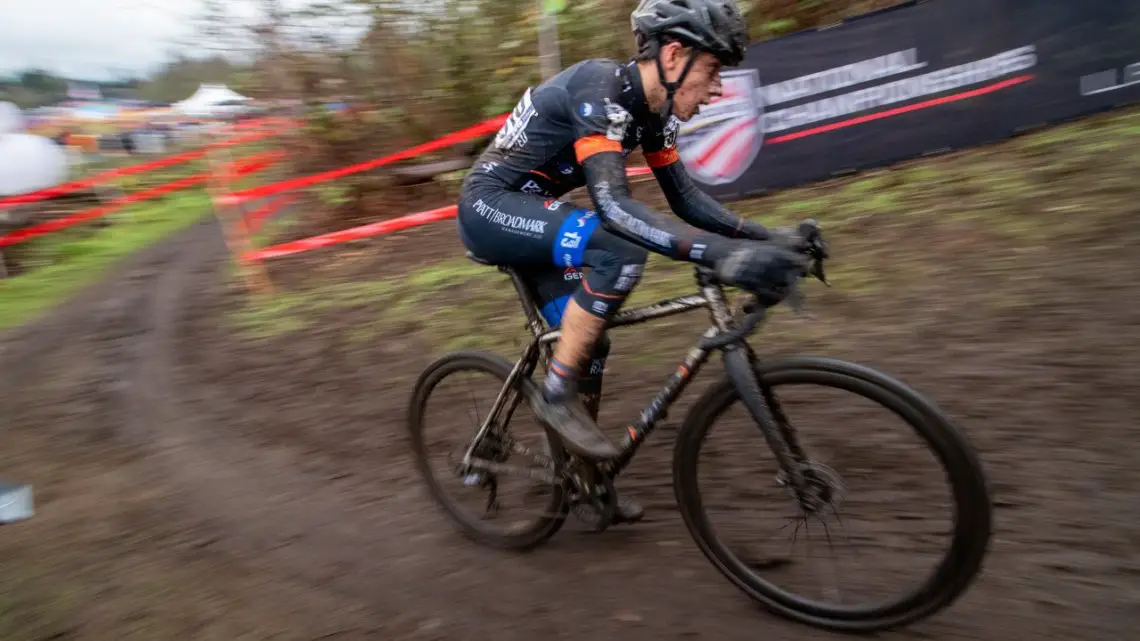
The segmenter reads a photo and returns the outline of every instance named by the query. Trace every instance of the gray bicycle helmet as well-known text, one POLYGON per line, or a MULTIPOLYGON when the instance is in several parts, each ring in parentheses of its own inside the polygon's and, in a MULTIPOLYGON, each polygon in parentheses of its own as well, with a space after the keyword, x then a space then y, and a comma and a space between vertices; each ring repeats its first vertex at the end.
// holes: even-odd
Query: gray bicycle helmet
POLYGON ((664 122, 669 118, 675 93, 684 81, 697 56, 691 56, 678 79, 673 82, 667 82, 659 54, 661 45, 673 37, 684 44, 714 54, 723 65, 737 67, 743 60, 748 42, 747 26, 732 0, 641 0, 631 15, 631 27, 638 41, 639 55, 649 54, 655 57, 659 80, 667 92, 667 98, 659 115, 664 122))
POLYGON ((733 0, 642 0, 631 15, 632 30, 639 38, 639 47, 643 50, 661 43, 662 37, 672 36, 686 44, 712 53, 726 66, 737 66, 742 62, 748 42, 747 26, 733 0))

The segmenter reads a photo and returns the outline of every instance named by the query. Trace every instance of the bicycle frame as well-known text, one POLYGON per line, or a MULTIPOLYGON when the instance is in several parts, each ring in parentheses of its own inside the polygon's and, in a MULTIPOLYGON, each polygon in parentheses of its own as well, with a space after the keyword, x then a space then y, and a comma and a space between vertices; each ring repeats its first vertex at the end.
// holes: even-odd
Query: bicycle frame
MULTIPOLYGON (((700 309, 709 309, 712 326, 702 334, 702 343, 720 334, 736 329, 723 288, 712 280, 711 273, 698 265, 694 270, 701 294, 674 297, 652 304, 618 313, 607 323, 606 330, 638 324, 700 309)), ((522 304, 528 326, 534 337, 512 370, 464 457, 464 464, 471 465, 473 453, 488 431, 520 376, 531 377, 540 360, 547 362, 552 354, 552 345, 561 337, 561 330, 549 327, 542 318, 538 305, 521 276, 510 267, 496 266, 510 277, 522 304)), ((629 425, 620 447, 621 454, 607 465, 615 476, 631 462, 640 446, 656 428, 657 423, 666 417, 668 410, 704 365, 713 349, 699 345, 691 348, 683 361, 642 411, 637 420, 629 425)), ((508 411, 507 421, 517 403, 517 399, 508 411)))

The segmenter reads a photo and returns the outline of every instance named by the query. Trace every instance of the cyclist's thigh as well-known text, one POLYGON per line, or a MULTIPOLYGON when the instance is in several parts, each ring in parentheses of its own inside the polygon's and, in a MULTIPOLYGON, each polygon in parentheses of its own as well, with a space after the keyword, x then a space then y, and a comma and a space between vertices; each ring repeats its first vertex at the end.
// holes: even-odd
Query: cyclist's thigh
POLYGON ((500 264, 578 268, 585 266, 603 268, 619 263, 645 263, 645 250, 603 229, 596 214, 567 202, 524 193, 483 189, 475 191, 461 199, 459 206, 459 226, 463 242, 481 258, 500 264))
POLYGON ((577 292, 578 302, 599 314, 612 313, 637 282, 646 259, 646 250, 604 230, 594 212, 576 207, 571 203, 518 192, 478 190, 462 199, 459 204, 460 232, 466 246, 482 259, 495 263, 516 266, 527 281, 551 324, 557 324, 567 300, 577 292), (579 270, 583 265, 592 269, 587 276, 579 270))
POLYGON ((542 198, 516 192, 479 190, 459 200, 459 225, 461 237, 465 245, 480 258, 499 264, 541 266, 546 267, 555 265, 552 248, 559 237, 560 228, 571 213, 571 209, 555 206, 556 200, 548 207, 542 198))

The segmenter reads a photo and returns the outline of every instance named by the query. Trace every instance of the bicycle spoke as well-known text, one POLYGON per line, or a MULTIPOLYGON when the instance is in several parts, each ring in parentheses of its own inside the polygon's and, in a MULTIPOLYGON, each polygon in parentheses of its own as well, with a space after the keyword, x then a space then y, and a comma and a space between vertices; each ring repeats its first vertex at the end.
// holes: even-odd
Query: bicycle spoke
MULTIPOLYGON (((838 562, 833 543, 831 539, 830 531, 825 521, 817 515, 816 517, 820 522, 821 526, 823 527, 828 546, 833 562, 838 562)), ((831 584, 834 588, 828 596, 838 602, 842 602, 842 597, 840 588, 835 576, 833 573, 831 584)))
POLYGON ((468 388, 468 392, 475 410, 475 415, 473 421, 473 426, 477 431, 481 423, 478 417, 482 415, 479 411, 478 404, 477 400, 473 391, 471 389, 469 381, 467 387, 468 388))
MULTIPOLYGON (((749 550, 747 558, 740 558, 741 562, 750 567, 756 570, 767 570, 786 565, 790 562, 786 556, 772 555, 765 558, 750 554, 749 550)), ((793 524, 794 520, 790 519, 770 533, 761 541, 770 541, 793 524)))
MULTIPOLYGON (((526 549, 545 541, 559 529, 567 513, 565 491, 554 470, 558 456, 536 463, 512 432, 530 428, 531 420, 520 426, 507 426, 511 413, 528 420, 529 414, 512 411, 520 402, 527 402, 528 396, 518 388, 531 382, 517 379, 520 368, 526 368, 524 360, 512 364, 490 353, 463 352, 444 356, 430 366, 417 386, 409 421, 417 462, 436 502, 461 530, 475 539, 498 547, 526 549), (448 455, 427 446, 448 440, 448 455), (441 434, 427 432, 433 424, 441 434), (440 470, 445 458, 452 464, 440 470), (471 420, 471 432, 462 426, 471 420)), ((547 439, 546 433, 539 429, 535 438, 547 439)))
POLYGON ((757 363, 758 379, 771 390, 768 420, 773 430, 754 429, 764 416, 746 401, 750 385, 739 375, 706 392, 682 433, 677 455, 680 495, 695 497, 682 511, 691 530, 721 571, 749 595, 799 619, 850 631, 885 629, 904 619, 919 620, 954 600, 977 572, 989 523, 985 487, 979 479, 969 447, 937 409, 891 379, 846 362, 801 357, 771 364, 757 363), (746 513, 741 501, 772 505, 769 489, 736 480, 767 473, 774 466, 783 492, 781 503, 790 496, 796 512, 768 514, 781 522, 748 529, 745 546, 732 544, 746 513), (911 506, 944 508, 945 503, 932 490, 949 499, 956 517, 948 528, 937 518, 919 532, 913 527, 911 506), (786 552, 789 563, 769 563, 764 548, 770 546, 778 554, 786 552), (868 482, 883 481, 892 475, 904 477, 892 487, 862 487, 868 482), (721 433, 722 420, 734 426, 724 445, 710 436, 721 433), (816 398, 820 390, 842 394, 841 405, 833 406, 830 398, 816 398), (823 408, 822 420, 801 416, 802 411, 823 408), (794 563, 819 576, 799 578, 794 563), (863 520, 878 519, 882 522, 864 533, 863 520), (720 456, 712 466, 696 462, 706 456, 720 456), (889 429, 902 421, 905 439, 889 429), (714 513, 727 511, 722 530, 714 513), (918 493, 914 498, 900 499, 899 490, 918 493), (857 554, 841 559, 843 544, 857 554), (946 465, 946 460, 967 461, 955 469, 946 465), (944 563, 952 554, 965 561, 953 564, 944 563), (853 521, 848 512, 858 506, 861 515, 853 521), (793 392, 799 388, 811 393, 807 398, 793 392), (848 482, 860 480, 849 496, 848 482), (848 571, 848 563, 855 563, 859 574, 848 571), (936 551, 942 563, 928 557, 936 551), (722 415, 733 407, 733 418, 722 415), (914 590, 916 583, 931 589, 914 590))

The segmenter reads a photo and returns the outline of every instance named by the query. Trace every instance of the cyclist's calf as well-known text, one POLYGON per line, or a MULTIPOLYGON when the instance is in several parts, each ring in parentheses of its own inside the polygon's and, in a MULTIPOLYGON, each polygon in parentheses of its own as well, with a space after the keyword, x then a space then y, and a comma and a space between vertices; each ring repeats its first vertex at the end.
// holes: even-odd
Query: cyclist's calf
POLYGON ((600 403, 604 370, 611 346, 609 335, 604 334, 595 343, 591 351, 588 362, 584 368, 579 383, 579 392, 583 399, 583 403, 592 417, 596 420, 600 403))

